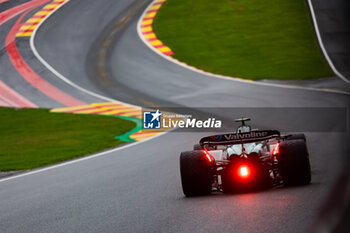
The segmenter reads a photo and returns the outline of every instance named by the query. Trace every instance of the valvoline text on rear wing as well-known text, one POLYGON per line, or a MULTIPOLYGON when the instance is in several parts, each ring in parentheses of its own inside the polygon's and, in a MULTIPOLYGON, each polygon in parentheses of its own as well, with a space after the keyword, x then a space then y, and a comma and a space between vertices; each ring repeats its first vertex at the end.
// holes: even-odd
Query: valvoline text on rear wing
POLYGON ((280 137, 280 132, 276 130, 253 130, 255 131, 240 133, 224 134, 220 135, 216 135, 205 137, 200 140, 200 144, 201 146, 208 145, 208 146, 213 145, 229 145, 247 143, 256 142, 270 139, 278 137, 280 137))

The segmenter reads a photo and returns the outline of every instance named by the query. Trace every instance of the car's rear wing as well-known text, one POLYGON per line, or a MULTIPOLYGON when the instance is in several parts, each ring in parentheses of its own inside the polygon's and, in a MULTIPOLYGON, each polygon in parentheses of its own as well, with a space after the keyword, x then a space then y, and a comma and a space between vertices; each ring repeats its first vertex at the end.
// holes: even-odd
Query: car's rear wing
POLYGON ((224 134, 220 135, 216 135, 205 137, 200 140, 200 144, 202 147, 204 146, 229 145, 247 143, 262 141, 267 140, 274 138, 280 137, 280 132, 276 130, 253 130, 255 131, 240 133, 224 134))

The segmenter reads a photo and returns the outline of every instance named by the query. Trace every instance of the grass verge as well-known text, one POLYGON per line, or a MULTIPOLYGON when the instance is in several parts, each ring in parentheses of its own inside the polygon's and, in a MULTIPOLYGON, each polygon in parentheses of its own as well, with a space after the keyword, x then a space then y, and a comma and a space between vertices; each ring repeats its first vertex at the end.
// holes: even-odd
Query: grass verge
POLYGON ((258 0, 220 0, 216 1, 208 0, 167 0, 157 13, 153 25, 153 29, 159 39, 174 51, 174 57, 188 64, 210 72, 231 76, 256 80, 268 78, 277 79, 310 79, 334 76, 325 60, 317 44, 316 38, 305 0, 268 0, 264 1, 258 0))
POLYGON ((0 107, 0 171, 22 170, 31 169, 79 157, 106 149, 111 148, 123 143, 122 141, 115 139, 115 136, 121 135, 133 129, 137 125, 133 122, 113 117, 93 115, 83 115, 63 113, 51 113, 46 109, 20 109, 6 108, 0 107))

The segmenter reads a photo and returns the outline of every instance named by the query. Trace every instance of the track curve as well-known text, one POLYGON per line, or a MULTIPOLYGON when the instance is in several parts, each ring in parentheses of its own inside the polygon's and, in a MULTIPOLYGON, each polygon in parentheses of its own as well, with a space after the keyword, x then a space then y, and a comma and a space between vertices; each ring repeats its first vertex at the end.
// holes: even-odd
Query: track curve
MULTIPOLYGON (((307 133, 313 176, 312 184, 304 187, 280 188, 264 192, 232 195, 218 195, 196 198, 184 198, 181 189, 178 160, 180 151, 189 150, 192 146, 204 133, 171 133, 140 144, 95 158, 11 180, 0 182, 0 232, 185 232, 307 232, 315 219, 319 209, 343 165, 344 155, 350 151, 346 144, 349 135, 345 133, 307 133)), ((84 88, 109 97, 144 106, 231 107, 343 107, 349 108, 349 97, 345 95, 312 91, 259 86, 219 79, 192 72, 165 60, 145 46, 139 38, 136 29, 137 21, 148 1, 140 1, 76 0, 69 3, 49 18, 38 30, 35 41, 37 49, 42 57, 59 72, 84 88), (96 70, 96 58, 92 56, 103 49, 105 39, 126 14, 128 17, 109 46, 104 65, 107 82, 96 70), (139 6, 139 10, 128 13, 139 6)), ((270 128, 273 123, 261 120, 260 125, 270 128)), ((291 124, 299 125, 304 123, 297 120, 291 124)), ((231 118, 224 111, 221 116, 231 118)))

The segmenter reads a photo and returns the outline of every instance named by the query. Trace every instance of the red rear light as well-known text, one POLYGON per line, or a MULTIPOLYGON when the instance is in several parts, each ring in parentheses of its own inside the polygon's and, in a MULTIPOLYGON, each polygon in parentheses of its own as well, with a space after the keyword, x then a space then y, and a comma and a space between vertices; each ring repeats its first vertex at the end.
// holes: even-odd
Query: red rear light
POLYGON ((203 150, 204 153, 209 162, 212 162, 213 161, 212 157, 207 150, 203 150))
POLYGON ((273 155, 275 155, 279 154, 279 149, 280 143, 277 143, 272 152, 273 155))
POLYGON ((250 173, 248 166, 244 165, 242 165, 241 167, 240 165, 238 172, 239 172, 239 176, 243 178, 248 177, 250 173))

